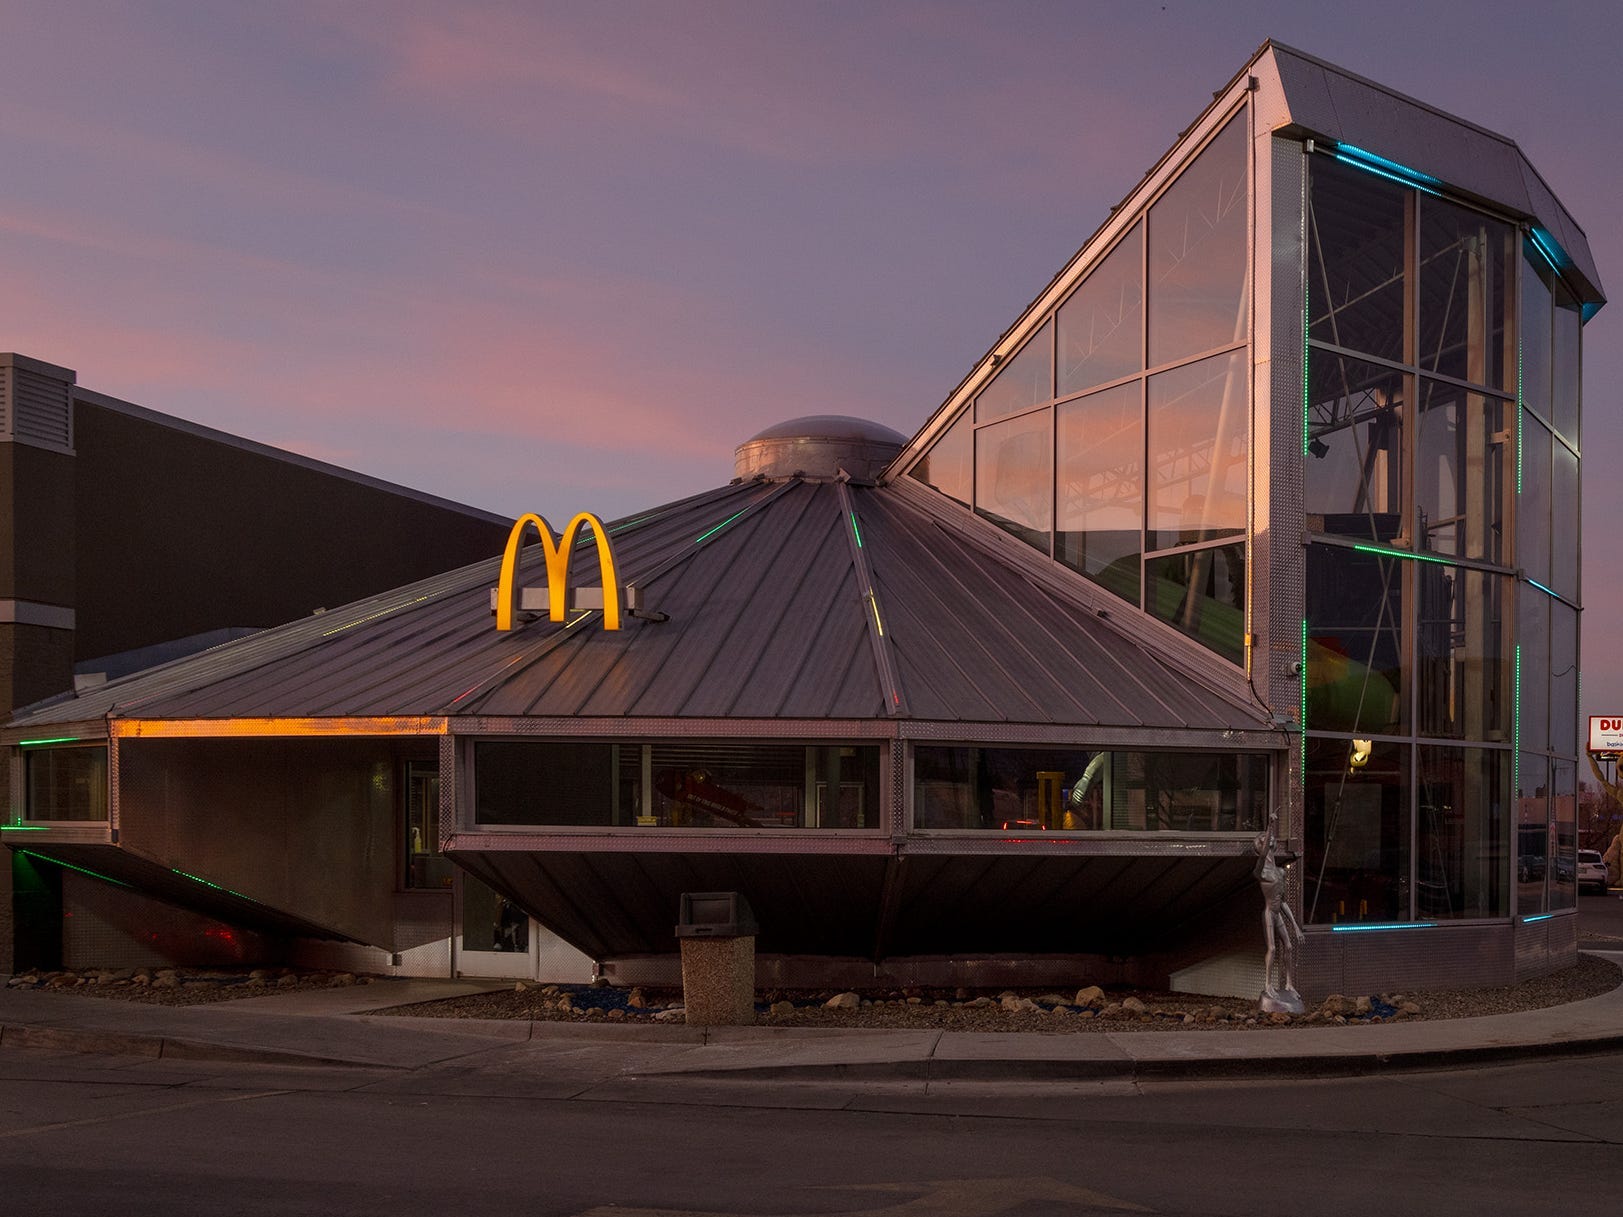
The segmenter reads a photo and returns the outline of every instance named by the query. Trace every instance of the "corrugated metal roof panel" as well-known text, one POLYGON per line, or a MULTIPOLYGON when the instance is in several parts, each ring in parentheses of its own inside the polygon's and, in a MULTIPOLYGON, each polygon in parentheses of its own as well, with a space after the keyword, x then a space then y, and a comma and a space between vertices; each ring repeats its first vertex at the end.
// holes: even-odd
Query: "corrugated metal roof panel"
MULTIPOLYGON (((881 488, 802 482, 737 484, 614 526, 622 581, 645 584, 646 606, 669 615, 663 622, 628 617, 619 632, 604 632, 590 613, 571 626, 536 620, 506 634, 494 630, 488 603, 499 564, 494 560, 252 637, 21 716, 18 725, 98 717, 176 718, 430 715, 519 717, 875 719, 896 708, 912 718, 978 723, 1211 729, 1264 727, 1266 719, 1244 692, 1242 674, 926 488, 906 480, 881 488), (864 588, 870 576, 884 633, 881 646, 864 588), (845 502, 857 515, 863 544, 856 550, 845 502), (894 690, 884 672, 888 663, 900 677, 894 690)), ((538 584, 544 578, 538 546, 531 546, 520 572, 538 584)))

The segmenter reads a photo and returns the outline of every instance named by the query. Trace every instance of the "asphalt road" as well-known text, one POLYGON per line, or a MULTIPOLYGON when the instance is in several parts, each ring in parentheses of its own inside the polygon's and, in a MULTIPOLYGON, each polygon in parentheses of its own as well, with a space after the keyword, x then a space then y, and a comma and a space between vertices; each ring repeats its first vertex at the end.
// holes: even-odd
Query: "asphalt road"
POLYGON ((946 1214, 959 1217, 1141 1211, 1169 1214, 1543 1214, 1568 1207, 1609 1212, 1623 1179, 1623 1055, 1478 1070, 1292 1083, 972 1085, 731 1083, 587 1076, 569 1052, 516 1045, 509 1051, 412 1071, 308 1069, 71 1056, 17 1049, 0 1055, 0 1198, 5 1212, 68 1214, 408 1214, 515 1213, 586 1217, 663 1217, 674 1214, 946 1214))
POLYGON ((1580 946, 1604 950, 1623 950, 1623 889, 1614 889, 1606 896, 1585 894, 1579 896, 1579 924, 1580 946))
MULTIPOLYGON (((630 1042, 615 1062, 566 1042, 505 1045, 418 1069, 305 1068, 77 1055, 18 1049, 0 1053, 0 1212, 73 1215, 298 1214, 543 1214, 561 1217, 774 1217, 792 1214, 888 1214, 904 1217, 1148 1212, 1187 1215, 1544 1214, 1566 1208, 1611 1212, 1623 1184, 1623 1055, 1560 1059, 1505 1067, 1355 1079, 1236 1083, 797 1083, 637 1077, 639 1045, 630 1042)), ((1581 940, 1615 950, 1623 941, 1623 899, 1581 897, 1581 940)))

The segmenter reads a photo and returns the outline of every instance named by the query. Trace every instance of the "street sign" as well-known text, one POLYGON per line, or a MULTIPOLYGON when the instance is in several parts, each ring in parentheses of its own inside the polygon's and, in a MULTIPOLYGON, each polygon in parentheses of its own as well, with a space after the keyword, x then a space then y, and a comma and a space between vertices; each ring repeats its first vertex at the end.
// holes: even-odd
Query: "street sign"
POLYGON ((1597 754, 1623 754, 1623 714, 1612 716, 1589 716, 1589 736, 1588 751, 1597 754))

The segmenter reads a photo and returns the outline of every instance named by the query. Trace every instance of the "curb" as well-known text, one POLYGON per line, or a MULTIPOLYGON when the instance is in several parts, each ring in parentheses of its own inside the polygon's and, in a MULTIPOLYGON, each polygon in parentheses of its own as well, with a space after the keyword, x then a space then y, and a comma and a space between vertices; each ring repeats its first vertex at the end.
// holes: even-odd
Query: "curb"
POLYGON ((0 1027, 0 1050, 12 1048, 32 1048, 88 1054, 130 1056, 170 1060, 215 1061, 303 1067, 337 1067, 393 1070, 401 1067, 271 1049, 245 1047, 165 1036, 71 1028, 6 1025, 0 1027))
POLYGON ((1607 1054, 1623 1051, 1623 1033, 1580 1040, 1352 1054, 1190 1058, 1151 1060, 1115 1059, 1071 1060, 1033 1059, 933 1059, 815 1064, 791 1064, 674 1070, 629 1075, 644 1080, 676 1081, 688 1078, 710 1082, 777 1081, 811 1083, 821 1081, 872 1082, 899 1081, 947 1082, 1146 1081, 1354 1077, 1467 1068, 1524 1061, 1607 1054))

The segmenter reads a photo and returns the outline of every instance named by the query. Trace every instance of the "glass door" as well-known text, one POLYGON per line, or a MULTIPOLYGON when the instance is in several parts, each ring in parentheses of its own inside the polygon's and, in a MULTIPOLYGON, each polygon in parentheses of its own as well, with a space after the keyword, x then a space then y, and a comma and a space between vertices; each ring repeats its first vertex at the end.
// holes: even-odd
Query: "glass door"
POLYGON ((539 929, 523 911, 471 874, 459 871, 456 876, 458 888, 456 899, 457 919, 454 947, 453 973, 460 976, 533 979, 537 972, 539 929))

